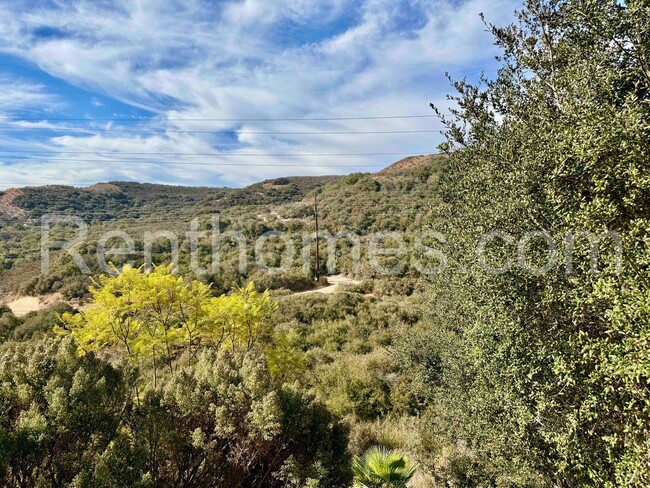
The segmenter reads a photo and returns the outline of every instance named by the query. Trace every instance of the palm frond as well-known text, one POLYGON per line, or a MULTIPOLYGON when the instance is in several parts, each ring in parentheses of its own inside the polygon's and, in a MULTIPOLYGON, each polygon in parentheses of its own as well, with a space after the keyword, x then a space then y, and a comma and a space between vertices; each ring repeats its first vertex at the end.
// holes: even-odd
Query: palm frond
POLYGON ((369 449, 360 457, 356 456, 353 461, 352 468, 355 480, 355 488, 371 488, 406 487, 407 482, 413 477, 417 468, 415 464, 406 456, 395 452, 383 446, 374 446, 369 449))

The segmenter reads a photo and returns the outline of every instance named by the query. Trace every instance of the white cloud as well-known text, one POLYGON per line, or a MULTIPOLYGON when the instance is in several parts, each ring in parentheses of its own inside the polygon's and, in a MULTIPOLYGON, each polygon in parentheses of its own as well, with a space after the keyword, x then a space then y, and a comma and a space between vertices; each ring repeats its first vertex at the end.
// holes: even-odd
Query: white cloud
POLYGON ((56 96, 45 91, 45 85, 34 83, 15 77, 5 75, 0 77, 0 122, 2 119, 2 112, 14 111, 38 108, 40 110, 52 110, 62 105, 56 96))
MULTIPOLYGON (((297 131, 436 130, 440 124, 434 119, 419 119, 317 122, 184 122, 177 119, 218 118, 294 118, 429 113, 428 102, 437 100, 444 107, 444 95, 449 89, 441 74, 447 70, 459 77, 491 65, 495 49, 478 16, 481 11, 496 23, 506 23, 520 2, 513 0, 415 0, 399 2, 392 0, 245 0, 215 3, 198 0, 150 0, 103 2, 45 3, 37 9, 24 2, 0 1, 5 14, 0 21, 0 50, 33 63, 49 74, 107 97, 158 113, 157 118, 141 127, 171 131, 163 134, 132 135, 99 131, 94 134, 74 133, 38 143, 57 152, 50 157, 72 159, 71 152, 90 152, 85 159, 105 159, 100 152, 175 152, 345 153, 388 152, 424 153, 436 150, 437 134, 331 135, 264 135, 245 132, 297 131), (181 130, 238 130, 237 146, 223 146, 223 140, 214 135, 171 132, 181 130), (50 36, 35 35, 39 29, 49 29, 50 36), (338 24, 347 26, 341 33, 332 31, 338 24)), ((354 169, 336 167, 343 163, 363 168, 370 163, 389 163, 400 156, 358 156, 288 159, 284 157, 252 158, 228 155, 207 160, 240 166, 172 166, 119 163, 94 164, 69 161, 46 163, 26 162, 3 167, 2 187, 9 179, 19 185, 37 163, 40 171, 31 171, 31 182, 54 181, 72 183, 121 178, 194 184, 242 184, 282 174, 344 173, 354 169), (245 166, 253 163, 268 162, 266 167, 245 166), (295 167, 276 167, 272 165, 296 163, 295 167)), ((52 106, 56 100, 35 83, 16 91, 17 97, 0 94, 0 113, 14 107, 16 99, 35 107, 52 106)))

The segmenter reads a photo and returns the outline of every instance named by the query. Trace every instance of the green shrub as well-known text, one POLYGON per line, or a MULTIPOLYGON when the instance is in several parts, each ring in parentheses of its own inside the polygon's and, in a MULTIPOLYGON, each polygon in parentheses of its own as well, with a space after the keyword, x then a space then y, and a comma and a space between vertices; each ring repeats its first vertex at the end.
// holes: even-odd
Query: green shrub
MULTIPOLYGON (((0 476, 3 486, 49 486, 53 483, 70 484, 79 474, 90 471, 97 458, 101 458, 120 435, 121 420, 130 403, 129 379, 125 372, 91 356, 80 357, 71 341, 48 337, 35 342, 20 343, 2 353, 0 360, 0 476)), ((136 467, 135 459, 119 459, 121 467, 133 461, 136 467)), ((118 477, 114 482, 127 481, 126 477, 118 477)))
POLYGON ((162 389, 149 392, 136 413, 144 435, 149 429, 155 433, 153 437, 141 436, 148 450, 152 450, 161 468, 153 479, 159 486, 175 486, 176 480, 194 476, 205 480, 206 486, 248 487, 260 483, 264 486, 288 486, 289 479, 294 487, 316 482, 320 486, 343 486, 350 478, 346 431, 323 406, 308 395, 289 385, 274 386, 263 359, 252 355, 234 355, 226 351, 203 353, 196 364, 179 370, 162 389))

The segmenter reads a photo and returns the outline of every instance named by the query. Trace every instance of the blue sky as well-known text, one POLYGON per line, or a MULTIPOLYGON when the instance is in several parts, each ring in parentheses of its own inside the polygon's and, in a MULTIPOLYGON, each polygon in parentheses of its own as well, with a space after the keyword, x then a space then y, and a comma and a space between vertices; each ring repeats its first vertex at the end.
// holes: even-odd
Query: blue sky
POLYGON ((98 181, 125 180, 197 185, 238 186, 280 175, 338 174, 376 170, 409 154, 433 153, 441 139, 439 122, 433 117, 355 119, 362 117, 391 117, 405 115, 430 115, 429 101, 445 108, 449 87, 443 73, 475 80, 480 73, 494 74, 496 50, 478 15, 481 11, 494 24, 508 24, 520 2, 511 0, 248 0, 226 1, 192 0, 96 0, 56 1, 0 0, 0 188, 48 184, 88 185, 98 181))

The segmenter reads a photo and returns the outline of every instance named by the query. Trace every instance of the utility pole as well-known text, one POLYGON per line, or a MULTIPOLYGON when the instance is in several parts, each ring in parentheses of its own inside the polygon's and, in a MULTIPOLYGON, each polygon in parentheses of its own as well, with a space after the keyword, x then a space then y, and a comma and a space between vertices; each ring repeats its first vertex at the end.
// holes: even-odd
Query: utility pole
POLYGON ((316 255, 315 276, 315 280, 318 281, 320 277, 320 267, 319 244, 319 232, 318 215, 318 211, 317 192, 314 195, 314 215, 315 219, 316 239, 316 255))

